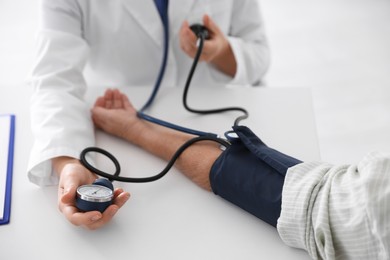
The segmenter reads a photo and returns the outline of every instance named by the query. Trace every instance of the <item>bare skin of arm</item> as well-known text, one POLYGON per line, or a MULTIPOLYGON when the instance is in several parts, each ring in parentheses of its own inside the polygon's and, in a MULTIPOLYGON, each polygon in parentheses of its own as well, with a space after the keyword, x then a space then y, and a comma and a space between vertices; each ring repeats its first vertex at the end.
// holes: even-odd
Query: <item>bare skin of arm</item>
MULTIPOLYGON (((136 111, 126 96, 118 90, 107 90, 104 96, 98 98, 92 110, 92 117, 96 126, 106 132, 124 139, 161 158, 168 162, 179 147, 194 136, 176 131, 154 124, 139 119, 136 114, 136 111)), ((202 141, 191 146, 183 152, 176 162, 175 165, 182 173, 199 186, 207 190, 211 191, 209 176, 210 169, 215 161, 221 153, 219 145, 212 142, 202 141)))

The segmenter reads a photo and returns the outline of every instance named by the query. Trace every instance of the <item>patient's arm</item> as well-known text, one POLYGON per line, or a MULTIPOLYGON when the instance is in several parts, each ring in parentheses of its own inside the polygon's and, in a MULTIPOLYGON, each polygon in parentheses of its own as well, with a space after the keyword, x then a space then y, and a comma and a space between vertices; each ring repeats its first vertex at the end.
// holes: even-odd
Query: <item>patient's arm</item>
MULTIPOLYGON (((92 110, 92 117, 96 126, 106 132, 124 139, 167 161, 170 160, 179 147, 194 136, 166 128, 162 126, 144 121, 137 117, 137 112, 125 94, 116 89, 114 90, 107 90, 104 95, 97 99, 92 110)), ((176 162, 175 166, 184 174, 201 187, 207 190, 211 190, 209 178, 210 169, 216 159, 222 152, 217 144, 205 141, 193 144, 181 154, 176 162)))

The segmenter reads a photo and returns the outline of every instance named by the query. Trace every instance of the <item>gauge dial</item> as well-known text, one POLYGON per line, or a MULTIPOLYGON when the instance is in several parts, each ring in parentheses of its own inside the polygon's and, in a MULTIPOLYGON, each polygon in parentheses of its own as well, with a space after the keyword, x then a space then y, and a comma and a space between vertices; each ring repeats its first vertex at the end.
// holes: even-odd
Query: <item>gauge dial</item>
POLYGON ((77 197, 83 200, 93 202, 104 202, 111 201, 113 197, 113 192, 111 189, 101 185, 96 185, 92 184, 90 185, 86 185, 80 186, 77 190, 77 197))

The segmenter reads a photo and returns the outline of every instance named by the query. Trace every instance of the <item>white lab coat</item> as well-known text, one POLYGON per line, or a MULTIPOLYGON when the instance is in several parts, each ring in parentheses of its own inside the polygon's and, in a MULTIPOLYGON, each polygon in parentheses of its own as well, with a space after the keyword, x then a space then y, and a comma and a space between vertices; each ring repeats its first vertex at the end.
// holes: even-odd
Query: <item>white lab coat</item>
MULTIPOLYGON (((84 96, 87 86, 153 86, 160 68, 163 50, 163 29, 161 20, 153 0, 41 0, 41 25, 37 37, 37 57, 31 74, 31 84, 34 90, 31 102, 31 119, 32 129, 35 139, 30 158, 28 172, 30 180, 39 185, 57 184, 57 179, 52 170, 50 159, 59 156, 68 156, 78 158, 80 151, 87 146, 94 145, 94 133, 88 106, 84 100, 84 96)), ((234 78, 229 77, 204 62, 199 64, 191 85, 210 85, 215 83, 247 85, 259 83, 269 64, 269 53, 258 5, 258 0, 169 0, 170 38, 169 55, 163 86, 184 86, 192 60, 180 49, 178 33, 183 20, 187 20, 191 23, 201 22, 203 14, 208 14, 228 37, 237 62, 237 72, 234 78)))

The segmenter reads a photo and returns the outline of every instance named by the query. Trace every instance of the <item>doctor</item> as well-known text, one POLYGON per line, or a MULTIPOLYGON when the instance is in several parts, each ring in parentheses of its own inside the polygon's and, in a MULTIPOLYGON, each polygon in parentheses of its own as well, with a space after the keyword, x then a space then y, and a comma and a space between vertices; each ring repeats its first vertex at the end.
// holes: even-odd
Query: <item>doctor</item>
MULTIPOLYGON (((37 38, 37 54, 31 77, 31 84, 34 90, 31 100, 31 125, 35 139, 29 162, 28 175, 31 182, 41 186, 59 184, 58 202, 60 210, 71 223, 93 229, 100 227, 107 223, 129 197, 129 193, 119 190, 115 192, 115 204, 111 206, 102 214, 95 212, 79 213, 74 206, 75 189, 82 184, 91 183, 96 177, 79 164, 78 159, 81 149, 94 145, 94 129, 90 114, 90 108, 84 99, 87 86, 152 86, 156 80, 163 53, 163 26, 154 1, 150 0, 116 0, 102 1, 80 0, 42 0, 40 8, 41 12, 41 23, 37 38)), ((196 47, 196 38, 189 28, 189 24, 202 22, 211 31, 211 39, 205 44, 201 60, 193 79, 193 86, 200 85, 209 86, 215 84, 257 85, 269 66, 269 51, 258 6, 258 0, 169 0, 169 55, 162 85, 169 86, 184 86, 196 47)))

